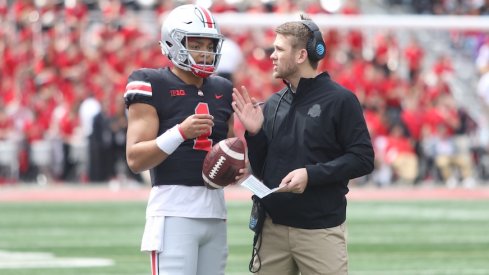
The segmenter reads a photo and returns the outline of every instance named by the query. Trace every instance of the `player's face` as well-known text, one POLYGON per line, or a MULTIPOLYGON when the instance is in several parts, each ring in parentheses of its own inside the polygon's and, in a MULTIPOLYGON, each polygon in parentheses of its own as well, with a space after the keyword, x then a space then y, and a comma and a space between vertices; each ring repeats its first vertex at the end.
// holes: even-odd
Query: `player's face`
POLYGON ((298 72, 298 67, 295 61, 295 58, 297 54, 297 50, 292 48, 291 38, 278 33, 273 44, 274 50, 270 57, 274 65, 273 70, 273 74, 274 78, 287 79, 298 72))
POLYGON ((209 38, 189 37, 187 41, 187 49, 196 63, 203 65, 209 65, 213 64, 214 60, 214 51, 215 47, 214 40, 209 38))

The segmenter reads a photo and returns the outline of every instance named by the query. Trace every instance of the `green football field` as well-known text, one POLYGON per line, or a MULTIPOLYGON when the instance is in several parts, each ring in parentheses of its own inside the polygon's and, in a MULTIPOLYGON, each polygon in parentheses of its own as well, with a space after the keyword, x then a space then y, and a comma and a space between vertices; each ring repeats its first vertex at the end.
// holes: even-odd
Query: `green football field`
MULTIPOLYGON (((138 250, 144 222, 145 202, 48 202, 25 203, 5 202, 0 204, 0 275, 45 275, 70 274, 99 275, 106 274, 129 275, 149 274, 149 257, 138 250)), ((371 275, 476 274, 489 274, 489 200, 472 201, 417 201, 394 202, 390 201, 350 201, 348 210, 348 236, 350 263, 350 274, 371 275)), ((247 226, 250 204, 246 202, 228 202, 229 216, 229 240, 230 252, 226 275, 249 274, 247 270, 251 252, 252 235, 247 226)))

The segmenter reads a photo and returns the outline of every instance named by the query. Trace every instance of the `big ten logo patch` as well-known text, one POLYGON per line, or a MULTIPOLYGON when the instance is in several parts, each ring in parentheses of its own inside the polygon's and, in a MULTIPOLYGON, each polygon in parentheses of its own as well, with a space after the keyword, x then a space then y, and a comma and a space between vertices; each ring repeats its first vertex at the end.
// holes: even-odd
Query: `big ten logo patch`
POLYGON ((186 94, 185 90, 177 89, 173 90, 170 90, 169 92, 172 97, 177 96, 185 96, 186 94))

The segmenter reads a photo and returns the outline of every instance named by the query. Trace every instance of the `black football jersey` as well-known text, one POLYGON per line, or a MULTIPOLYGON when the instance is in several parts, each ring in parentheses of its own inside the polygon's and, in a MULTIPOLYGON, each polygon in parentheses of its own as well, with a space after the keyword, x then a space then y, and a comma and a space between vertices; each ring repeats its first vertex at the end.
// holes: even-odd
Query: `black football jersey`
POLYGON ((124 96, 127 108, 134 103, 141 103, 148 104, 156 109, 159 119, 158 136, 177 124, 182 122, 189 116, 193 114, 211 114, 214 118, 214 125, 210 133, 202 135, 197 138, 184 141, 166 160, 151 170, 152 185, 172 185, 203 186, 202 171, 203 161, 207 153, 213 145, 226 138, 228 131, 228 121, 233 113, 231 105, 232 99, 232 85, 230 81, 218 76, 211 76, 205 79, 200 89, 193 85, 186 84, 168 68, 158 69, 140 69, 133 72, 129 77, 124 96))

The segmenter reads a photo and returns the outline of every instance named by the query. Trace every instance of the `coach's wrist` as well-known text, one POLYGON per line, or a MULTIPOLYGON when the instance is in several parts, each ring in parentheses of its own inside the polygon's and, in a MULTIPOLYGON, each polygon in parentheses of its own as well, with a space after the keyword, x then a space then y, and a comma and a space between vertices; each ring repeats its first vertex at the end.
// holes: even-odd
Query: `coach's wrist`
POLYGON ((246 132, 245 132, 248 136, 253 137, 251 136, 255 136, 263 129, 261 128, 257 128, 259 129, 254 130, 256 129, 250 130, 246 130, 246 132))
POLYGON ((185 136, 180 128, 180 127, 179 123, 173 127, 169 129, 162 134, 156 138, 156 144, 161 151, 162 151, 168 155, 172 154, 180 145, 185 139, 185 136))

